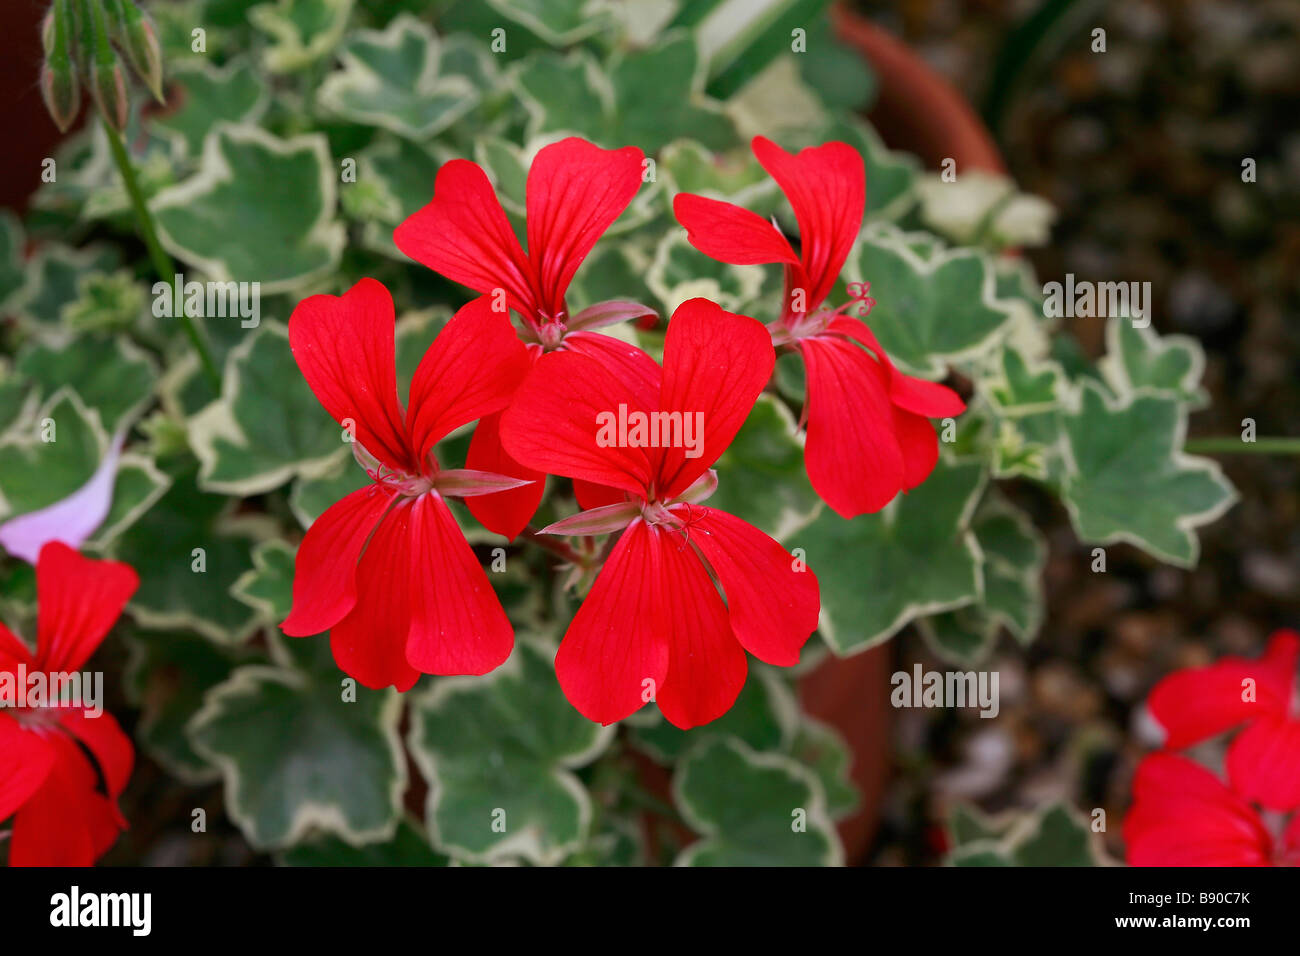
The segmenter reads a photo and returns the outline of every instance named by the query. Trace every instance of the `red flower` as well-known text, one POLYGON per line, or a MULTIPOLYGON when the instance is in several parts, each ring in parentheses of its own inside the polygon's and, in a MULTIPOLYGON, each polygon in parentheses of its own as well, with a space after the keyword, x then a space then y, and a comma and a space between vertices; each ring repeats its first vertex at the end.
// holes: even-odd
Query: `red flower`
MULTIPOLYGON (((545 350, 564 348, 597 356, 617 369, 626 363, 631 346, 588 330, 655 313, 635 302, 610 301, 570 316, 564 296, 576 272, 599 238, 626 208, 640 187, 643 153, 633 146, 607 151, 574 136, 541 149, 530 167, 527 183, 527 252, 522 248, 485 172, 473 162, 453 159, 438 170, 433 200, 395 229, 394 240, 400 251, 448 278, 492 297, 494 310, 517 312, 523 323, 521 334, 535 360, 545 350)), ((501 447, 497 416, 489 416, 476 427, 466 466, 513 476, 532 482, 516 489, 474 499, 468 503, 475 517, 490 529, 513 540, 533 516, 543 494, 545 474, 514 463, 501 447)))
POLYGON ((458 427, 499 411, 528 367, 526 354, 504 315, 492 311, 485 297, 460 308, 426 352, 413 377, 406 411, 399 405, 395 374, 394 307, 388 291, 376 280, 363 279, 342 297, 317 295, 300 302, 292 315, 289 330, 291 348, 304 377, 328 413, 354 434, 354 451, 373 481, 335 503, 308 529, 296 557, 293 608, 281 627, 291 637, 329 632, 333 654, 340 668, 368 687, 409 689, 421 674, 483 674, 506 660, 513 646, 513 631, 493 590, 444 499, 488 493, 519 485, 519 480, 474 470, 442 470, 432 452, 436 442, 458 427))
MULTIPOLYGON (((683 193, 674 198, 674 211, 696 249, 715 259, 734 264, 782 263, 785 267, 785 303, 782 316, 768 326, 775 345, 795 348, 805 360, 807 385, 805 461, 809 479, 820 496, 843 518, 879 511, 902 490, 912 490, 929 476, 938 458, 938 438, 927 419, 955 416, 966 408, 958 395, 944 386, 897 371, 864 322, 841 315, 852 302, 833 310, 823 308, 861 226, 865 200, 865 175, 861 155, 846 143, 833 142, 792 155, 761 136, 751 144, 758 160, 779 185, 793 208, 801 237, 799 255, 777 228, 757 214, 728 203, 683 193)), ((849 287, 863 315, 874 303, 863 288, 849 287)))
MULTIPOLYGON (((111 846, 126 823, 116 805, 130 775, 134 757, 132 742, 108 712, 88 713, 91 701, 79 700, 45 701, 45 706, 19 706, 10 713, 0 709, 0 822, 13 815, 9 862, 11 866, 89 866, 111 846)), ((44 544, 37 561, 38 632, 36 654, 0 623, 0 680, 26 696, 32 675, 43 674, 48 688, 54 676, 78 673, 105 637, 139 582, 135 571, 123 563, 86 559, 60 541, 44 544)))
POLYGON ((618 375, 590 356, 570 351, 548 353, 539 360, 502 419, 502 437, 511 456, 531 467, 574 478, 583 512, 546 529, 550 533, 590 534, 623 530, 593 586, 570 625, 556 657, 557 676, 569 701, 588 718, 607 725, 632 713, 653 698, 671 723, 685 729, 715 720, 732 705, 747 676, 746 650, 772 665, 793 666, 818 620, 818 580, 775 541, 737 517, 697 504, 716 487, 710 467, 733 439, 771 375, 775 357, 767 334, 756 320, 727 312, 702 298, 682 304, 668 325, 662 370, 644 352, 632 375, 618 375), (621 419, 678 423, 679 436, 691 421, 699 424, 693 445, 661 441, 650 448, 644 439, 610 442, 602 432, 617 411, 621 419))
POLYGON ((1300 655, 1300 635, 1284 629, 1273 634, 1264 657, 1254 660, 1229 656, 1208 667, 1177 671, 1157 683, 1148 700, 1148 709, 1167 735, 1164 746, 1170 749, 1182 749, 1244 724, 1228 750, 1226 770, 1236 792, 1273 810, 1289 810, 1300 806, 1300 701, 1296 696, 1296 668, 1300 655))
POLYGON ((1122 826, 1129 864, 1136 866, 1237 866, 1300 865, 1300 813, 1294 814, 1288 824, 1265 820, 1244 796, 1225 785, 1215 775, 1187 758, 1167 753, 1156 753, 1143 759, 1134 781, 1134 802, 1122 826))

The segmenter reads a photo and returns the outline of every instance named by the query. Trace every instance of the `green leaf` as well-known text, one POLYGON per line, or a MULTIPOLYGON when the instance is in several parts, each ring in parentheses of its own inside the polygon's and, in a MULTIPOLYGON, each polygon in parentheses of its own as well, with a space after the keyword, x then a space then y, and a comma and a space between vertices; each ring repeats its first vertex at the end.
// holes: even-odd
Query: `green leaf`
POLYGON ((950 810, 947 823, 948 832, 955 846, 960 847, 970 843, 987 840, 996 841, 1007 832, 1013 821, 1008 818, 998 819, 990 817, 972 805, 957 802, 950 810))
POLYGON ((92 246, 76 249, 57 243, 45 243, 27 264, 27 285, 14 310, 18 318, 29 325, 38 327, 56 325, 62 321, 65 308, 78 300, 81 294, 81 280, 94 273, 103 273, 116 267, 119 257, 114 249, 102 246, 92 246))
POLYGON ((169 252, 217 280, 259 282, 261 294, 284 291, 331 272, 337 264, 346 238, 342 225, 334 221, 337 178, 324 136, 314 134, 282 140, 256 127, 220 125, 206 137, 200 171, 185 182, 162 192, 153 202, 163 244, 169 252))
POLYGON ((382 127, 403 136, 424 141, 445 129, 477 104, 480 94, 464 76, 440 74, 440 42, 430 28, 406 13, 395 18, 384 31, 360 31, 351 35, 339 55, 344 67, 326 78, 319 92, 320 103, 336 115, 355 123, 382 127))
POLYGON ((272 42, 262 53, 264 66, 272 73, 297 72, 330 53, 342 39, 354 0, 275 0, 248 9, 247 18, 257 28, 270 35, 272 42))
POLYGON ((567 47, 584 38, 607 29, 613 24, 609 0, 487 0, 492 9, 512 21, 520 24, 552 46, 567 47))
POLYGON ((234 62, 218 68, 203 60, 179 71, 176 77, 184 91, 182 105, 173 112, 153 119, 154 126, 176 136, 190 156, 200 156, 205 137, 218 123, 255 124, 265 112, 270 101, 266 83, 254 68, 246 62, 234 62))
POLYGON ((24 265, 24 253, 25 237, 20 220, 11 210, 0 210, 0 312, 6 312, 14 307, 21 299, 25 292, 27 280, 27 275, 24 265))
POLYGON ((252 552, 253 568, 241 576, 230 589, 234 597, 258 611, 265 623, 278 623, 289 615, 292 605, 294 572, 296 551, 283 540, 274 539, 257 543, 252 552))
POLYGON ((53 393, 37 411, 30 428, 12 431, 0 439, 0 514, 20 515, 35 511, 62 500, 85 485, 99 466, 108 450, 109 440, 96 416, 68 386, 53 393))
POLYGON ((1107 864, 1107 860, 1094 841, 1087 821, 1072 806, 1056 801, 1030 813, 1008 814, 1000 818, 990 818, 969 807, 958 807, 950 817, 949 826, 957 845, 946 861, 952 866, 970 866, 1089 867, 1107 864))
POLYGON ((1124 317, 1109 318, 1106 329, 1107 353, 1097 364, 1105 380, 1119 397, 1138 392, 1153 393, 1178 399, 1193 408, 1201 408, 1208 404, 1208 396, 1200 384, 1205 365, 1204 349, 1196 339, 1182 335, 1160 336, 1150 327, 1137 327, 1124 317))
POLYGON ((741 311, 741 307, 759 295, 763 284, 763 267, 754 265, 733 265, 705 257, 689 244, 684 230, 672 230, 663 236, 644 280, 661 304, 665 315, 670 315, 682 303, 694 297, 706 297, 730 311, 741 311))
POLYGON ((92 334, 73 337, 66 335, 35 342, 23 350, 16 362, 16 370, 44 395, 50 395, 66 382, 75 382, 79 395, 88 408, 95 410, 105 431, 111 434, 132 422, 151 399, 157 371, 152 359, 125 337, 92 334))
POLYGON ((1182 567, 1195 566, 1200 545, 1193 529, 1218 519, 1237 499, 1237 494, 1216 462, 1187 455, 1182 450, 1186 429, 1186 408, 1174 399, 1139 393, 1112 402, 1095 383, 1082 383, 1079 409, 1064 415, 1067 461, 1062 497, 1080 539, 1088 543, 1106 544, 1119 541, 1131 543, 1156 557, 1182 567))
POLYGON ((814 774, 790 758, 779 754, 757 753, 735 739, 713 737, 702 742, 680 762, 673 783, 674 800, 690 826, 704 837, 680 853, 676 865, 705 866, 819 866, 843 864, 843 851, 827 810, 820 782, 814 774))
MULTIPOLYGON (((229 680, 211 690, 187 728, 196 751, 219 768, 224 780, 227 811, 252 845, 258 848, 282 848, 299 840, 313 828, 339 836, 353 845, 392 838, 396 833, 407 776, 398 729, 402 708, 401 696, 392 690, 374 691, 359 687, 319 654, 311 667, 288 666, 289 657, 280 653, 281 665, 239 667, 229 680)), ((324 645, 323 639, 302 639, 324 645)))
POLYGON ((433 850, 418 823, 410 818, 403 818, 399 824, 395 836, 385 841, 353 846, 338 837, 326 834, 319 834, 298 843, 282 853, 280 859, 285 865, 316 867, 438 867, 450 865, 450 858, 433 850))
POLYGON ((863 158, 867 183, 865 219, 895 219, 914 204, 915 186, 920 166, 919 161, 911 154, 889 150, 874 128, 864 120, 854 116, 838 117, 822 138, 847 142, 859 151, 863 158))
POLYGON ((763 215, 771 215, 784 201, 774 180, 770 178, 749 149, 717 153, 692 140, 677 140, 665 147, 659 159, 659 168, 666 181, 669 203, 676 192, 687 192, 729 201, 763 215))
POLYGON ((189 421, 188 430, 192 448, 202 464, 199 478, 202 488, 244 497, 273 489, 297 476, 314 477, 329 472, 338 461, 352 456, 342 430, 324 411, 299 370, 290 351, 287 328, 265 321, 246 342, 233 350, 227 358, 221 397, 189 421))
POLYGON ((792 415, 782 403, 770 394, 760 396, 737 436, 715 465, 718 477, 718 489, 709 501, 710 506, 734 514, 779 540, 783 540, 810 523, 821 509, 821 502, 807 480, 803 458, 803 441, 792 415))
POLYGON ((972 357, 991 346, 1010 316, 994 299, 994 274, 983 255, 962 248, 938 253, 926 261, 909 248, 906 235, 883 223, 867 227, 847 263, 846 280, 871 282, 871 295, 876 301, 868 322, 892 360, 919 375, 940 379, 946 372, 946 362, 972 357))
POLYGON ((828 811, 833 819, 841 819, 852 814, 859 807, 860 795, 849 774, 854 757, 840 732, 830 725, 804 715, 795 739, 789 749, 791 756, 810 769, 819 778, 826 795, 828 811))
POLYGON ((517 855, 538 864, 555 863, 584 843, 591 825, 592 799, 571 770, 588 764, 604 750, 615 731, 586 720, 567 702, 555 679, 550 650, 520 639, 509 661, 486 677, 441 679, 415 704, 408 746, 430 787, 426 818, 435 847, 472 862, 491 862, 517 855))
POLYGON ((110 550, 113 556, 135 567, 142 582, 127 609, 142 626, 153 629, 192 628, 217 643, 237 644, 251 634, 258 624, 258 613, 230 597, 230 589, 238 578, 251 567, 249 539, 266 534, 269 518, 233 517, 234 502, 224 496, 204 493, 196 485, 196 468, 185 464, 167 471, 172 484, 164 495, 117 539, 110 550))
POLYGON ((124 685, 131 703, 143 711, 134 735, 147 753, 171 773, 189 785, 208 783, 220 777, 216 768, 194 750, 185 731, 186 726, 199 709, 206 693, 229 678, 234 668, 249 657, 247 653, 221 647, 202 637, 184 632, 135 633, 127 641, 130 653, 124 685))
POLYGON ((686 32, 675 32, 662 37, 653 47, 617 55, 610 61, 607 76, 588 52, 580 51, 563 58, 553 53, 538 54, 521 63, 514 80, 531 116, 530 136, 548 132, 575 132, 607 146, 637 145, 650 155, 656 153, 672 140, 682 138, 693 139, 714 150, 735 142, 735 132, 720 106, 702 94, 702 77, 694 39, 686 32))
POLYGON ((803 550, 809 568, 818 576, 822 599, 821 633, 837 654, 849 654, 886 640, 914 618, 976 602, 982 592, 979 550, 969 523, 986 478, 982 465, 969 461, 941 462, 921 486, 895 499, 881 513, 859 516, 847 522, 827 509, 809 526, 792 536, 792 543, 803 550))
POLYGON ((974 843, 957 849, 949 856, 948 863, 953 866, 966 867, 1010 867, 1016 865, 995 845, 984 843, 974 843))
POLYGON ((150 457, 127 451, 119 460, 110 507, 107 515, 94 534, 86 543, 87 549, 102 550, 107 548, 127 529, 143 516, 166 491, 170 485, 170 478, 158 468, 150 457))

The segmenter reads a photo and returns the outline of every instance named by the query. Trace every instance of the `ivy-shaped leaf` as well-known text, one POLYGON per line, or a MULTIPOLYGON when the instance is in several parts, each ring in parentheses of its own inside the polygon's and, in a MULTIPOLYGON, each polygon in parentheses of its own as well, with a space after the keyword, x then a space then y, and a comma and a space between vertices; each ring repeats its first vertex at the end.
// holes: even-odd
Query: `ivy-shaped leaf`
POLYGON ((797 734, 789 749, 791 756, 810 769, 820 780, 826 796, 828 811, 833 819, 838 820, 850 815, 856 810, 861 800, 859 792, 849 776, 853 757, 846 741, 833 726, 804 715, 797 734))
POLYGON ((116 538, 143 516, 166 491, 170 485, 170 477, 158 468, 153 459, 145 455, 128 451, 119 459, 109 511, 98 528, 84 546, 88 549, 102 551, 110 547, 116 538))
POLYGON ((921 486, 895 499, 881 513, 862 515, 847 522, 827 509, 810 525, 792 536, 791 543, 803 550, 809 568, 818 575, 822 602, 820 631, 837 654, 849 654, 886 640, 914 618, 974 603, 982 592, 980 554, 969 523, 987 476, 982 466, 971 461, 941 462, 921 486))
POLYGON ((1000 818, 989 818, 970 807, 959 807, 949 818, 949 831, 956 845, 947 860, 949 865, 966 867, 1007 866, 1050 867, 1056 866, 1087 867, 1107 865, 1108 861, 1094 841, 1087 821, 1073 808, 1057 801, 1030 813, 1005 815, 1000 818))
POLYGON ((238 600, 260 612, 265 623, 277 623, 288 616, 292 606, 293 586, 296 551, 282 540, 274 539, 260 542, 252 550, 253 568, 240 577, 231 588, 231 592, 238 600))
POLYGON ((259 29, 270 35, 272 43, 263 51, 263 64, 271 73, 286 73, 301 70, 330 53, 343 38, 354 0, 274 0, 253 7, 247 11, 247 19, 259 29))
POLYGON ((41 246, 27 266, 28 283, 17 303, 12 305, 18 318, 30 326, 47 328, 59 324, 63 319, 65 308, 77 301, 81 294, 81 282, 84 277, 114 269, 119 261, 118 253, 110 247, 94 246, 76 249, 57 243, 47 243, 41 246))
POLYGON ((195 751, 220 769, 224 781, 227 811, 254 847, 281 848, 293 844, 314 828, 339 836, 354 845, 393 838, 396 833, 407 776, 398 729, 402 708, 401 696, 392 690, 371 691, 342 676, 331 661, 325 641, 301 641, 317 647, 289 655, 279 651, 276 666, 253 665, 240 668, 205 696, 203 706, 187 726, 195 751))
POLYGON ((811 522, 821 509, 821 502, 807 481, 803 457, 803 440, 792 415, 782 403, 771 395, 761 395, 736 437, 715 465, 718 477, 718 486, 708 505, 738 516, 781 541, 811 522))
POLYGON ((613 24, 612 13, 615 5, 606 0, 487 0, 492 9, 510 20, 520 24, 551 46, 567 47, 584 38, 607 29, 613 24))
POLYGON ((885 350, 895 362, 918 374, 933 378, 944 376, 946 362, 972 357, 990 346, 1008 321, 1009 313, 994 300, 994 274, 984 256, 967 249, 948 250, 923 260, 908 245, 906 235, 883 223, 868 227, 848 261, 846 276, 850 281, 871 282, 871 294, 876 302, 867 320, 885 350))
POLYGON ((594 760, 608 744, 614 731, 587 720, 568 703, 556 682, 549 650, 520 639, 509 661, 487 677, 441 679, 415 705, 408 744, 430 787, 426 818, 434 846, 471 862, 490 862, 517 856, 539 864, 555 863, 584 843, 592 820, 591 798, 572 771, 594 760))
POLYGON ((97 417, 68 386, 53 393, 38 410, 28 428, 11 431, 0 440, 0 515, 15 516, 39 510, 68 497, 87 483, 98 468, 108 450, 109 440, 97 417))
POLYGON ((234 62, 218 68, 204 60, 197 64, 186 67, 175 76, 184 90, 181 106, 173 112, 153 119, 154 126, 175 135, 184 146, 188 154, 196 157, 201 154, 206 134, 219 123, 254 124, 263 115, 270 101, 267 86, 260 74, 247 62, 234 62))
POLYGON ((1110 400, 1098 385, 1086 381, 1081 387, 1079 409, 1063 416, 1068 463, 1061 494, 1080 539, 1088 543, 1128 542, 1165 561, 1184 567, 1195 566, 1200 546, 1194 529, 1217 519, 1237 500, 1237 494, 1216 462, 1187 455, 1182 449, 1186 431, 1186 408, 1175 399, 1138 393, 1117 401, 1110 400))
POLYGON ((262 294, 287 290, 334 270, 347 237, 342 225, 334 221, 337 179, 324 135, 314 134, 282 140, 256 127, 220 125, 206 138, 199 172, 190 179, 159 194, 152 203, 160 229, 160 237, 169 252, 217 280, 259 282, 262 294))
POLYGON ((674 801, 689 825, 704 838, 686 848, 675 861, 678 866, 819 866, 843 864, 843 851, 826 807, 819 778, 791 758, 771 753, 757 753, 736 739, 712 737, 702 742, 679 763, 673 782, 674 801))
POLYGON ((418 822, 404 817, 392 839, 355 846, 336 836, 325 834, 317 834, 294 845, 280 855, 281 862, 290 866, 326 867, 439 867, 451 865, 451 858, 433 850, 418 822))
POLYGON ((227 357, 221 398, 189 421, 188 428, 191 444, 201 463, 200 484, 205 489, 244 497, 277 487, 297 476, 313 477, 329 472, 337 461, 350 456, 350 446, 343 440, 344 432, 321 409, 318 401, 302 376, 290 352, 287 329, 277 323, 263 322, 254 334, 227 357))
POLYGON ((1192 408, 1204 407, 1208 402, 1208 396, 1200 384, 1205 365, 1204 349, 1196 339, 1182 335, 1159 336, 1151 327, 1136 327, 1125 317, 1114 317, 1108 320, 1106 329, 1107 353, 1097 365, 1106 381, 1117 395, 1123 396, 1139 391, 1165 395, 1186 403, 1192 408))
POLYGON ((75 382, 79 396, 89 408, 97 411, 102 427, 111 435, 131 423, 151 399, 157 371, 152 359, 125 337, 92 334, 76 337, 64 336, 33 342, 18 357, 15 367, 42 395, 51 394, 66 382, 75 382))
POLYGON ((396 16, 384 31, 360 31, 350 36, 340 53, 343 69, 327 77, 320 90, 319 101, 333 113, 356 124, 379 126, 412 139, 425 140, 444 130, 477 104, 479 93, 464 76, 440 74, 440 41, 429 27, 407 14, 396 16))

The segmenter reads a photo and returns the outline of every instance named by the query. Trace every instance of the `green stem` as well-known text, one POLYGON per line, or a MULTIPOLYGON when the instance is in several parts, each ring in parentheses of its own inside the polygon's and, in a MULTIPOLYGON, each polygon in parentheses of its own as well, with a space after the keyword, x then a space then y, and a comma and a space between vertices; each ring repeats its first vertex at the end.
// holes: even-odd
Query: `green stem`
MULTIPOLYGON (((153 218, 148 208, 124 145, 118 133, 101 119, 101 124, 108 139, 116 166, 123 180, 154 270, 160 280, 174 287, 175 266, 170 256, 160 244, 153 218)), ((174 290, 173 314, 180 318, 186 334, 199 359, 205 373, 212 385, 219 391, 221 382, 220 374, 211 354, 192 317, 186 314, 179 292, 174 290)))
POLYGON ((1254 441, 1245 441, 1240 438, 1230 437, 1209 437, 1211 438, 1188 439, 1185 443, 1185 450, 1191 453, 1208 454, 1259 454, 1300 455, 1300 438, 1270 437, 1259 438, 1254 441))

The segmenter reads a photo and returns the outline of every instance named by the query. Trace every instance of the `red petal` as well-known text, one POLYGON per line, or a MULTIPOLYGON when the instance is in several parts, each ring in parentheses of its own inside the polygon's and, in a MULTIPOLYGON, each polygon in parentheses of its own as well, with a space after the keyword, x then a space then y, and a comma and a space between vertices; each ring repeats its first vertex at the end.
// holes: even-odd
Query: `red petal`
POLYGON ((4 755, 0 762, 0 821, 6 820, 28 801, 42 786, 55 764, 57 753, 44 735, 22 729, 14 718, 0 712, 0 754, 4 755))
POLYGON ((688 241, 699 251, 715 260, 738 265, 766 264, 778 262, 793 266, 802 271, 802 264, 789 242, 774 224, 755 213, 727 202, 681 192, 673 198, 673 208, 676 218, 687 230, 688 241))
POLYGON ((71 672, 79 670, 96 649, 120 615, 124 605, 138 587, 139 578, 132 568, 122 563, 85 558, 63 543, 55 541, 43 545, 37 563, 38 633, 37 659, 47 672, 71 672))
POLYGON ((370 454, 394 470, 406 473, 416 470, 405 440, 406 430, 395 383, 395 312, 389 291, 376 280, 364 278, 341 297, 319 294, 300 301, 289 320, 289 339, 294 358, 312 390, 327 412, 344 427, 353 427, 355 438, 370 454))
POLYGON ((506 661, 513 647, 513 629, 489 580, 444 501, 436 494, 425 494, 416 500, 411 519, 411 625, 406 647, 406 661, 420 672, 442 675, 485 674, 506 661))
POLYGON ((799 348, 805 360, 807 386, 805 464, 813 489, 843 518, 880 511, 903 487, 905 472, 904 458, 895 430, 893 408, 887 393, 888 371, 857 345, 834 337, 822 336, 800 340, 799 348))
POLYGON ((372 483, 349 494, 326 510, 308 529, 296 555, 292 609, 280 627, 285 634, 296 637, 316 635, 330 629, 352 610, 357 602, 357 567, 366 543, 397 494, 384 485, 372 483))
POLYGON ((664 449, 659 477, 662 499, 670 500, 685 490, 717 460, 737 434, 770 378, 775 360, 769 331, 755 319, 726 311, 707 299, 697 298, 681 303, 670 320, 665 342, 662 396, 658 408, 669 413, 681 412, 683 424, 691 416, 703 426, 695 435, 697 457, 687 457, 687 449, 676 447, 664 449))
POLYGON ((603 448, 597 441, 601 428, 597 418, 603 413, 616 414, 620 404, 627 404, 629 411, 645 410, 627 384, 597 360, 574 351, 564 350, 544 354, 524 381, 502 418, 500 429, 503 445, 514 459, 537 470, 612 486, 645 498, 652 475, 650 462, 645 449, 612 446, 603 448))
POLYGON ((89 866, 112 844, 120 830, 117 813, 111 802, 96 790, 96 775, 90 764, 70 738, 57 734, 49 740, 58 757, 43 784, 15 815, 9 857, 10 866, 89 866))
POLYGON ((829 324, 828 331, 848 337, 867 346, 889 371, 889 389, 891 402, 903 409, 928 418, 943 418, 956 416, 965 411, 966 405, 956 392, 944 385, 909 375, 898 370, 869 328, 860 320, 840 316, 829 324))
POLYGON ((406 499, 392 508, 376 529, 357 569, 355 607, 330 630, 331 649, 339 667, 366 687, 380 689, 391 685, 404 693, 418 680, 419 672, 408 663, 405 652, 411 627, 411 582, 415 559, 412 546, 412 500, 406 499))
POLYGON ((660 552, 662 580, 670 612, 664 615, 669 647, 668 672, 655 697, 659 707, 668 722, 683 730, 709 723, 730 709, 743 687, 747 672, 747 658, 732 629, 726 609, 711 578, 683 534, 661 534, 660 552))
POLYGON ((423 357, 412 379, 408 417, 411 444, 420 463, 424 463, 432 446, 455 428, 503 409, 531 365, 527 350, 515 333, 505 312, 493 312, 488 297, 481 297, 463 306, 439 333, 423 357))
POLYGON ((499 432, 501 412, 483 418, 475 429, 467 455, 466 467, 531 481, 532 484, 497 493, 467 498, 465 502, 473 516, 488 529, 511 540, 517 537, 532 519, 545 491, 546 474, 526 467, 511 458, 502 445, 499 432))
POLYGON ((777 182, 791 204, 799 226, 801 257, 809 283, 807 307, 810 311, 823 301, 832 289, 860 228, 865 205, 865 172, 861 155, 847 143, 835 142, 801 150, 798 154, 790 154, 773 142, 761 136, 753 140, 752 149, 759 162, 777 182))
POLYGON ((1271 810, 1288 811, 1300 807, 1300 721, 1263 717, 1252 722, 1235 737, 1227 752, 1226 768, 1233 787, 1239 794, 1271 810))
POLYGON ((1133 786, 1134 801, 1122 828, 1130 866, 1269 866, 1273 842, 1254 809, 1207 770, 1182 756, 1160 753, 1146 757, 1139 766, 1133 786))
POLYGON ((573 485, 576 499, 581 509, 588 510, 604 506, 620 504, 629 501, 629 494, 623 490, 577 479, 573 479, 573 485))
POLYGON ((1300 641, 1293 632, 1281 631, 1274 636, 1264 656, 1257 660, 1231 656, 1206 667, 1176 671, 1160 681, 1149 695, 1147 705, 1151 713, 1167 734, 1164 746, 1170 749, 1180 749, 1223 732, 1243 722, 1257 718, 1285 716, 1290 699, 1300 641), (1243 700, 1247 687, 1254 687, 1253 700, 1243 700))
POLYGON ((0 622, 0 673, 9 672, 15 672, 20 663, 25 665, 29 671, 40 667, 24 642, 11 632, 4 624, 0 622))
POLYGON ((796 570, 796 560, 783 546, 752 525, 726 512, 698 505, 673 509, 677 515, 690 516, 689 538, 712 568, 726 596, 731 625, 741 645, 760 660, 780 667, 797 665, 801 649, 817 626, 820 608, 819 584, 813 571, 800 563, 801 570, 796 570))
POLYGON ((633 146, 608 151, 577 137, 570 137, 539 150, 529 170, 526 193, 528 250, 543 292, 542 305, 547 315, 558 318, 564 307, 564 295, 577 269, 601 236, 634 198, 642 182, 643 151, 633 146))
POLYGON ((86 716, 83 709, 61 708, 59 714, 61 725, 84 745, 94 757, 106 784, 109 795, 115 799, 122 793, 130 776, 134 761, 134 750, 132 742, 111 714, 104 712, 97 717, 86 716))
POLYGON ((629 389, 639 407, 650 409, 657 408, 663 379, 663 371, 657 362, 645 352, 636 346, 606 334, 579 331, 567 334, 563 341, 563 349, 586 355, 597 360, 629 389))
POLYGON ((533 268, 521 246, 486 174, 473 162, 457 159, 443 165, 436 176, 434 196, 430 203, 406 219, 394 232, 393 241, 403 253, 445 277, 488 295, 501 288, 506 294, 509 307, 533 321, 542 305, 533 268))
POLYGON ((587 718, 608 725, 640 709, 647 701, 643 695, 662 688, 669 666, 669 648, 662 616, 665 612, 659 538, 643 521, 637 521, 622 535, 569 626, 556 657, 556 675, 569 702, 587 718))
POLYGON ((933 470, 938 460, 939 454, 938 435, 928 418, 907 411, 895 405, 893 411, 895 430, 904 462, 904 489, 909 491, 923 483, 933 470))

